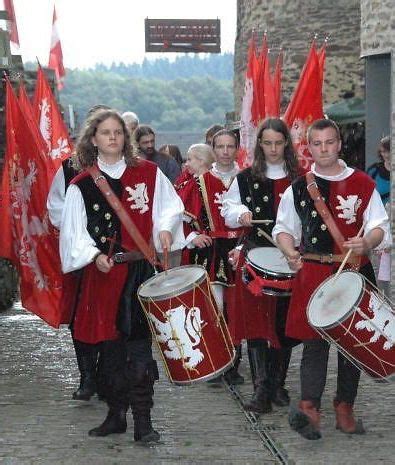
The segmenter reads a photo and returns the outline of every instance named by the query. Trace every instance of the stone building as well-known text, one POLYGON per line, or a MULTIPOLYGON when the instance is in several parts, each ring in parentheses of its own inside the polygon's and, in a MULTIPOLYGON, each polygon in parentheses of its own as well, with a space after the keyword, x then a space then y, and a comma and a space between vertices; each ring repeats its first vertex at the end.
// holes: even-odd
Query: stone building
POLYGON ((271 55, 274 62, 281 45, 284 51, 283 82, 284 105, 288 102, 297 83, 313 37, 317 33, 317 45, 321 45, 326 37, 329 36, 325 71, 324 100, 326 104, 334 103, 351 96, 364 97, 364 67, 360 57, 360 0, 335 0, 331 2, 325 2, 318 0, 237 0, 237 31, 235 47, 235 78, 234 82, 235 108, 239 113, 243 91, 248 43, 252 30, 256 30, 259 44, 264 31, 267 31, 269 48, 273 48, 271 55))

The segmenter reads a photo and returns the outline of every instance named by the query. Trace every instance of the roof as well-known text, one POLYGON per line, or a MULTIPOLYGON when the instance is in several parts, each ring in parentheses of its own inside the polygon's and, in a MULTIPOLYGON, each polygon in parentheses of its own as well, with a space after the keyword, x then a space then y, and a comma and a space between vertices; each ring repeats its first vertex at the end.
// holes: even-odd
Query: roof
POLYGON ((349 98, 325 107, 324 112, 329 118, 333 120, 339 124, 347 124, 361 122, 365 121, 365 103, 364 99, 357 97, 349 98))

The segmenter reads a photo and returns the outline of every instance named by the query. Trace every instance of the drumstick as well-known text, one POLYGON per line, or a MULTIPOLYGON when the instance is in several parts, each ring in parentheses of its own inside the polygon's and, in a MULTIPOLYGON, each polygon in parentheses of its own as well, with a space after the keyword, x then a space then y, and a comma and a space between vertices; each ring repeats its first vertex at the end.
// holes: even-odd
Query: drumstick
MULTIPOLYGON (((347 253, 334 277, 334 284, 342 271, 346 263, 352 252, 352 249, 350 249, 347 253)), ((365 225, 366 224, 363 224, 357 234, 356 237, 360 237, 364 229, 365 225)))
POLYGON ((273 220, 268 219, 258 220, 256 219, 257 220, 252 219, 254 220, 251 220, 251 224, 268 224, 273 223, 273 220))
POLYGON ((163 249, 163 268, 165 272, 166 275, 168 271, 168 249, 169 248, 165 247, 163 249))
POLYGON ((265 230, 259 229, 260 233, 272 244, 277 248, 278 248, 278 246, 274 241, 271 236, 264 231, 265 230))

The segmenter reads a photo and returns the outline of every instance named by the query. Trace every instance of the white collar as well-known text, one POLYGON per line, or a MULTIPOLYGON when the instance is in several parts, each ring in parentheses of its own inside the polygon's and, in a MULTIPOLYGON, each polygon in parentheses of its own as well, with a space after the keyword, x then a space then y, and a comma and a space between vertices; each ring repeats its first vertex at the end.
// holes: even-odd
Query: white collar
POLYGON ((324 175, 316 172, 315 168, 315 164, 314 162, 311 166, 311 170, 315 176, 331 181, 341 181, 349 177, 355 170, 352 168, 347 166, 347 165, 344 161, 344 160, 339 159, 338 162, 339 164, 343 169, 340 174, 330 176, 328 175, 324 175))
POLYGON ((285 167, 285 163, 277 164, 273 164, 266 162, 267 168, 266 177, 274 180, 281 179, 285 177, 286 177, 285 167))
POLYGON ((221 171, 217 168, 217 164, 218 163, 214 162, 211 170, 214 176, 218 177, 222 179, 228 179, 237 175, 240 170, 238 164, 235 162, 233 162, 233 168, 230 170, 225 172, 221 171))
POLYGON ((99 158, 97 160, 99 169, 107 174, 111 177, 115 179, 119 179, 122 175, 126 168, 126 163, 124 158, 123 157, 118 161, 112 164, 109 164, 99 158))

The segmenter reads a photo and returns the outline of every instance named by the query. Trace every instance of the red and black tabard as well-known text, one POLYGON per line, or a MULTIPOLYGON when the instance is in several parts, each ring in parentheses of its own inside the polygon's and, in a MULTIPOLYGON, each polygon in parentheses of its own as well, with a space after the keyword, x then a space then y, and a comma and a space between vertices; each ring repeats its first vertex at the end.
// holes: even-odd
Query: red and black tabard
MULTIPOLYGON (((356 170, 349 177, 340 181, 329 181, 316 176, 317 186, 325 202, 345 240, 356 236, 363 223, 363 215, 368 205, 375 186, 374 181, 362 171, 356 170)), ((298 272, 295 279, 289 308, 286 331, 288 336, 302 340, 315 339, 320 337, 308 323, 306 313, 309 300, 312 294, 325 279, 336 272, 341 263, 327 264, 316 262, 304 261, 302 269, 298 272)), ((305 177, 299 177, 292 185, 295 209, 301 221, 302 229, 302 239, 300 249, 302 253, 311 253, 325 255, 342 253, 330 234, 325 224, 315 208, 314 203, 307 190, 305 177)), ((362 257, 360 273, 364 274, 364 267, 370 263, 367 257, 362 257)))
MULTIPOLYGON (((113 267, 108 274, 99 271, 94 263, 84 267, 80 293, 76 309, 74 324, 74 338, 83 342, 92 343, 118 338, 116 323, 119 301, 127 278, 128 268, 127 264, 120 264, 113 267)), ((144 238, 149 244, 152 234, 152 213, 157 167, 154 163, 141 159, 136 167, 127 167, 120 179, 114 179, 103 173, 110 185, 144 238)), ((126 231, 111 207, 107 202, 89 174, 84 171, 71 181, 79 187, 84 201, 87 218, 87 229, 100 251, 107 254, 109 249, 109 242, 107 238, 113 237, 115 232, 118 244, 115 244, 114 252, 122 250, 128 251, 137 248, 133 240, 126 231)))
POLYGON ((260 338, 267 339, 278 345, 278 336, 275 332, 275 322, 277 298, 269 295, 254 296, 247 288, 242 279, 242 269, 247 251, 252 247, 274 247, 263 235, 262 230, 271 236, 282 194, 291 183, 288 177, 273 180, 268 178, 261 180, 254 179, 251 174, 251 168, 247 168, 237 175, 239 189, 241 201, 253 214, 253 219, 271 219, 274 223, 254 225, 248 236, 248 246, 243 248, 236 273, 234 290, 228 306, 229 320, 228 324, 231 335, 235 344, 244 339, 253 339, 260 338))
POLYGON ((222 198, 227 189, 221 180, 213 175, 210 171, 200 176, 191 179, 177 192, 185 205, 185 213, 193 220, 189 223, 184 222, 184 230, 186 237, 190 232, 195 231, 200 234, 206 234, 213 238, 213 246, 202 248, 184 249, 183 263, 190 263, 203 265, 209 273, 211 282, 227 285, 233 283, 233 272, 228 262, 228 252, 234 248, 238 238, 242 233, 241 229, 233 229, 226 226, 220 211, 222 204, 222 198))

